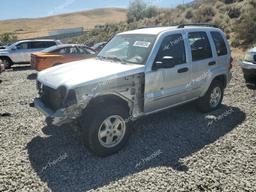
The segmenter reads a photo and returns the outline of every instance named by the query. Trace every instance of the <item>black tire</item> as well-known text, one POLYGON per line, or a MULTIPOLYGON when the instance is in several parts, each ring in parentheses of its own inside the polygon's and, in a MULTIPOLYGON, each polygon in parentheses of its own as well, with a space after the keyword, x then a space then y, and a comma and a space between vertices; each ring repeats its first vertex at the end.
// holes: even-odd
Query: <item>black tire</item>
POLYGON ((13 63, 12 63, 11 59, 10 59, 6 57, 2 58, 1 57, 2 62, 5 66, 5 69, 10 69, 13 63))
POLYGON ((81 127, 82 139, 86 147, 94 154, 98 156, 104 157, 115 153, 119 151, 127 143, 130 133, 129 125, 128 124, 126 120, 127 120, 129 115, 127 109, 121 105, 119 104, 109 103, 107 104, 103 104, 95 106, 94 107, 93 109, 89 110, 89 112, 83 114, 79 122, 81 127), (98 136, 99 131, 103 122, 109 117, 113 115, 117 115, 120 116, 123 120, 126 127, 123 137, 117 145, 112 147, 106 147, 102 145, 100 140, 98 136))
POLYGON ((223 99, 224 91, 224 87, 223 82, 222 82, 218 80, 214 80, 211 84, 205 95, 199 99, 198 98, 197 105, 197 106, 200 111, 205 113, 213 111, 219 108, 221 105, 223 99), (219 101, 215 103, 217 104, 213 106, 210 103, 211 99, 211 95, 216 87, 218 87, 220 89, 221 93, 220 99, 216 99, 219 101))

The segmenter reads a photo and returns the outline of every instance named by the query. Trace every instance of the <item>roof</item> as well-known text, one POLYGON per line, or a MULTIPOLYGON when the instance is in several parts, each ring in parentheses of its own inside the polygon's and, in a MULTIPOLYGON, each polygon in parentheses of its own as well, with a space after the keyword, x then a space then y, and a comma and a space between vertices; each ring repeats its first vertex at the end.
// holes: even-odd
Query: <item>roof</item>
POLYGON ((193 28, 191 29, 203 29, 201 28, 210 29, 208 28, 213 29, 218 29, 213 27, 207 26, 203 26, 204 25, 200 26, 184 26, 184 28, 178 28, 178 26, 162 27, 154 27, 138 29, 125 32, 119 34, 142 34, 157 35, 163 32, 168 31, 176 31, 176 30, 178 31, 189 28, 189 29, 193 28))
POLYGON ((54 41, 54 42, 59 40, 51 39, 34 39, 30 40, 21 40, 17 42, 30 42, 43 41, 54 41))

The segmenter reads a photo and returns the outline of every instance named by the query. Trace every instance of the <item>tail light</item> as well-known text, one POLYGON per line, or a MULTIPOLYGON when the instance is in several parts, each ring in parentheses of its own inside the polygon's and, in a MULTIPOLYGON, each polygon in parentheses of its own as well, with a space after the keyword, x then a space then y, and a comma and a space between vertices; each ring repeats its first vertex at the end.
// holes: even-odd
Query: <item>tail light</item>
POLYGON ((231 70, 233 66, 232 62, 233 64, 233 58, 231 56, 230 59, 229 70, 231 70))

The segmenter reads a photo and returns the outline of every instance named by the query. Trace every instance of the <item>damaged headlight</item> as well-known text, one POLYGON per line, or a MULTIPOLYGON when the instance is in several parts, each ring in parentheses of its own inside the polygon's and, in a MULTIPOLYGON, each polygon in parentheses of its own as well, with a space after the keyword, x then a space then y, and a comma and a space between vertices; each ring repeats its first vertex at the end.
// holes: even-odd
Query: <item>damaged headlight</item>
POLYGON ((72 89, 68 91, 68 94, 66 98, 64 104, 63 102, 64 107, 68 107, 71 106, 75 104, 77 104, 77 99, 75 90, 72 89))

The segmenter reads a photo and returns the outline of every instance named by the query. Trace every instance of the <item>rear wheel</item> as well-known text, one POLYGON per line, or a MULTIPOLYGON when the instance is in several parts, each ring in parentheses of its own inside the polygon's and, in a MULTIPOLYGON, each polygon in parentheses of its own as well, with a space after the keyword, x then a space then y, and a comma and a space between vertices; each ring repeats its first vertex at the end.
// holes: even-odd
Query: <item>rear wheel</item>
POLYGON ((223 99, 224 91, 224 87, 222 82, 218 80, 214 80, 211 84, 208 90, 204 96, 197 101, 197 105, 200 111, 205 112, 209 112, 218 109, 221 105, 223 99))
POLYGON ((107 156, 117 152, 127 143, 130 134, 130 130, 126 121, 128 117, 128 112, 122 105, 112 104, 107 105, 103 104, 104 105, 94 107, 94 109, 90 111, 90 117, 86 116, 82 116, 80 123, 82 130, 82 136, 85 144, 89 149, 91 151, 95 154, 99 156, 107 156))

